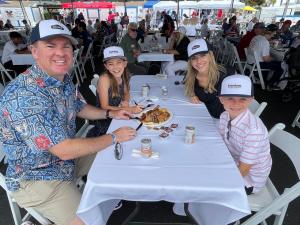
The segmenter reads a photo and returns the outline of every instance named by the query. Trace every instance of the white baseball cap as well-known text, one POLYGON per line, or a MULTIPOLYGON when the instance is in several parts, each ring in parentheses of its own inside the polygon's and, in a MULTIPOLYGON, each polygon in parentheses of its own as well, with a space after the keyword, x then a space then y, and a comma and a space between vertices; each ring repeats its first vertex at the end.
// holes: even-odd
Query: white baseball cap
POLYGON ((112 46, 105 48, 103 52, 104 57, 103 58, 103 62, 104 62, 112 58, 120 58, 124 60, 128 60, 127 59, 124 55, 124 52, 122 48, 117 46, 112 46))
POLYGON ((203 39, 196 39, 189 43, 188 48, 188 57, 191 57, 197 54, 207 54, 209 51, 206 41, 203 39))
POLYGON ((71 33, 66 26, 58 21, 53 19, 48 19, 50 20, 43 20, 38 23, 33 29, 30 38, 30 43, 33 44, 34 42, 56 36, 63 36, 69 39, 73 45, 77 45, 78 44, 77 40, 73 37, 72 37, 71 33))
POLYGON ((222 81, 221 90, 220 96, 234 96, 247 97, 251 97, 254 95, 253 90, 253 86, 251 81, 249 77, 245 75, 235 74, 236 75, 231 75, 227 77, 222 81))

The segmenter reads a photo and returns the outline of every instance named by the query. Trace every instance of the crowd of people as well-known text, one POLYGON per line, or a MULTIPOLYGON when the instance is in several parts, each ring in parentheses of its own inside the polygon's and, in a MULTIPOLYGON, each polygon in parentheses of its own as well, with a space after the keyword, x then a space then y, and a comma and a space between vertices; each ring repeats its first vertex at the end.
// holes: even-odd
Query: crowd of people
MULTIPOLYGON (((122 127, 110 133, 106 133, 112 119, 129 119, 144 109, 140 104, 130 105, 130 77, 134 74, 149 74, 150 63, 138 62, 137 58, 142 53, 140 44, 148 34, 150 15, 137 24, 130 21, 126 13, 121 17, 117 14, 110 12, 107 21, 96 19, 95 24, 89 19, 86 24, 82 12, 77 17, 73 28, 56 20, 42 20, 29 32, 30 36, 29 48, 36 63, 26 70, 12 65, 11 54, 21 54, 29 51, 23 44, 21 35, 16 32, 10 32, 10 40, 4 47, 2 62, 6 68, 15 70, 20 75, 6 87, 0 98, 0 140, 4 151, 8 156, 8 166, 6 174, 6 184, 13 197, 21 207, 32 207, 56 224, 84 224, 75 213, 82 197, 74 182, 77 178, 87 174, 97 152, 101 151, 110 145, 131 140, 136 137, 136 130, 131 127, 122 127), (83 55, 93 41, 95 45, 102 44, 104 37, 113 34, 117 35, 119 25, 127 29, 118 46, 112 46, 104 48, 102 60, 105 70, 99 78, 96 95, 97 102, 95 106, 86 104, 75 86, 69 73, 73 63, 73 50, 79 45, 84 46, 83 55), (86 138, 76 138, 76 117, 91 120, 96 125, 89 132, 86 138)), ((242 75, 236 75, 226 67, 217 63, 211 47, 205 39, 209 37, 207 18, 203 20, 203 31, 205 38, 190 40, 183 30, 175 29, 177 15, 171 16, 162 12, 163 24, 160 31, 161 35, 171 40, 170 46, 162 52, 174 55, 174 62, 165 62, 160 66, 168 76, 175 76, 177 71, 186 69, 185 84, 185 93, 193 104, 205 104, 211 117, 220 120, 219 131, 244 180, 245 191, 248 195, 258 192, 264 187, 272 166, 267 129, 261 120, 250 112, 248 108, 254 96, 252 83, 249 77, 242 75)), ((247 32, 241 39, 237 46, 240 57, 245 59, 244 48, 248 48, 248 62, 254 64, 254 51, 258 55, 261 67, 273 70, 273 76, 267 81, 271 89, 275 87, 283 72, 279 62, 273 60, 270 55, 270 42, 274 36, 278 37, 283 45, 292 46, 300 37, 294 37, 293 32, 299 31, 299 21, 293 28, 288 20, 277 25, 273 24, 266 26, 254 17, 248 24, 247 32)), ((228 22, 224 19, 222 28, 224 37, 240 36, 240 30, 234 15, 228 22)))

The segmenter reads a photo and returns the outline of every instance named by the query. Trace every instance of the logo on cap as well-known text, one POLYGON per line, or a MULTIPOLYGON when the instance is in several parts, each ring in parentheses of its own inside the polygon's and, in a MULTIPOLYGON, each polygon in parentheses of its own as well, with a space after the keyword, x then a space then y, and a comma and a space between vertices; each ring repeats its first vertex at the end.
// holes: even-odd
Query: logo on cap
POLYGON ((196 45, 192 47, 192 50, 196 49, 200 47, 200 45, 196 45))
POLYGON ((241 88, 241 85, 239 84, 228 84, 228 88, 241 88))
POLYGON ((53 29, 58 29, 63 30, 65 29, 61 26, 57 24, 53 25, 51 25, 52 30, 53 29))
POLYGON ((116 53, 120 53, 118 51, 114 50, 108 52, 111 54, 116 53))

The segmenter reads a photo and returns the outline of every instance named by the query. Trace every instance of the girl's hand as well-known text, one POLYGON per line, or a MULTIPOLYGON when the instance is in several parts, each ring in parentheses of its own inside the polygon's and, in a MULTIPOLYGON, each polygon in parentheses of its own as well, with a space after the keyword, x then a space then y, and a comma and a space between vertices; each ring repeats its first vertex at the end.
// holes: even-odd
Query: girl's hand
POLYGON ((193 96, 191 97, 190 98, 190 102, 194 104, 200 104, 201 102, 197 96, 193 96))
POLYGON ((137 106, 132 106, 128 108, 128 111, 132 113, 132 114, 136 114, 141 112, 143 110, 143 106, 141 105, 135 105, 137 106))

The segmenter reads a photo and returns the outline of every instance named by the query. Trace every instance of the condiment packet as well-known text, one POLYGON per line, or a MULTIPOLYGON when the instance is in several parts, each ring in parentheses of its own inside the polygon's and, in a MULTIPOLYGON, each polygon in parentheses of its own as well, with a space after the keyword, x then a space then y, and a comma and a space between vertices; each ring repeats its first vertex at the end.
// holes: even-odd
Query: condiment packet
POLYGON ((130 154, 134 157, 142 157, 156 159, 160 158, 160 156, 159 152, 155 152, 153 150, 152 153, 150 157, 144 155, 141 151, 142 150, 137 149, 133 149, 132 152, 132 154, 130 154))

